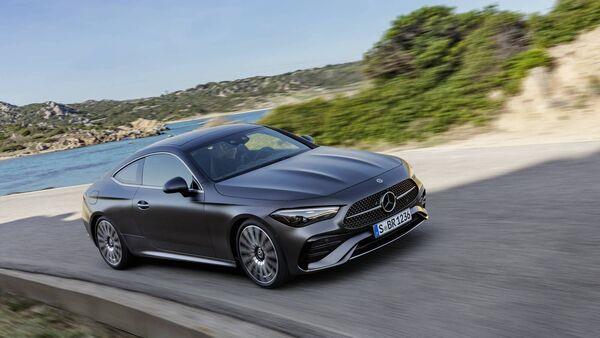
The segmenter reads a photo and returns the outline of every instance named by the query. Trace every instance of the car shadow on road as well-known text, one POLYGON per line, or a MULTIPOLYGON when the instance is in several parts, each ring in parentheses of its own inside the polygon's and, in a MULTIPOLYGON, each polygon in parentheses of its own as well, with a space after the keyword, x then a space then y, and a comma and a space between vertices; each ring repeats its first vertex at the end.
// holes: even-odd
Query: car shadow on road
POLYGON ((170 268, 176 270, 197 270, 202 269, 202 271, 220 274, 224 275, 241 275, 242 271, 237 268, 226 267, 215 265, 181 261, 144 257, 137 257, 132 267, 134 269, 138 267, 151 267, 170 268))

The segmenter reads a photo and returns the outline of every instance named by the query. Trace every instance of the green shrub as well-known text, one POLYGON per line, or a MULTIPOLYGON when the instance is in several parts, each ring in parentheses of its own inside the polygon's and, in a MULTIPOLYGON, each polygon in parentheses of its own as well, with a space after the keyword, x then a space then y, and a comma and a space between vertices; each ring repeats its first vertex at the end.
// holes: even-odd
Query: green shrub
POLYGON ((496 78, 497 83, 502 86, 507 93, 514 94, 519 91, 522 80, 527 74, 529 70, 533 68, 552 65, 552 59, 548 53, 544 49, 534 48, 520 53, 509 59, 504 63, 503 68, 496 78))
POLYGON ((596 0, 559 0, 554 8, 546 15, 535 15, 529 20, 533 31, 534 39, 539 46, 544 47, 548 47, 573 40, 581 31, 600 25, 600 1, 596 0))
POLYGON ((21 150, 26 148, 26 147, 20 144, 13 143, 9 143, 0 147, 0 153, 3 152, 9 152, 21 150))

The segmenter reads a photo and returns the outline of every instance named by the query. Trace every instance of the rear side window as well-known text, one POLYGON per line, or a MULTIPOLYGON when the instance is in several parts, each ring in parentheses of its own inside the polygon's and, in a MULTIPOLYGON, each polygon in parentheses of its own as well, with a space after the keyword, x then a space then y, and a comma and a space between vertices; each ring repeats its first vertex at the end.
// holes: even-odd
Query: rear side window
POLYGON ((163 154, 159 154, 157 155, 152 155, 145 158, 143 173, 143 185, 148 186, 162 187, 166 182, 176 177, 181 177, 187 181, 189 187, 192 187, 193 180, 192 175, 185 165, 177 158, 171 155, 163 154))
POLYGON ((116 180, 124 184, 133 184, 137 185, 141 184, 142 179, 141 178, 141 172, 143 160, 138 160, 126 166, 117 172, 114 176, 116 180))

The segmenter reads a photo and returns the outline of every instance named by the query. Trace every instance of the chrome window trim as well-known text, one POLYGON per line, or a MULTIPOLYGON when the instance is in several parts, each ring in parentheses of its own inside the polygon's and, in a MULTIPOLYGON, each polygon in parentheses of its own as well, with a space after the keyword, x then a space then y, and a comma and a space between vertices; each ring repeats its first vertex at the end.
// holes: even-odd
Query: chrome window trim
POLYGON ((156 189, 162 190, 162 187, 156 186, 152 186, 140 184, 129 184, 118 181, 115 177, 121 170, 136 161, 155 155, 169 155, 174 157, 180 161, 186 168, 200 188, 201 189, 190 189, 190 191, 200 193, 204 193, 204 190, 199 180, 186 163, 177 155, 173 153, 165 151, 159 151, 143 155, 132 160, 123 165, 113 172, 115 173, 111 175, 111 179, 118 184, 123 186, 143 188, 156 189))

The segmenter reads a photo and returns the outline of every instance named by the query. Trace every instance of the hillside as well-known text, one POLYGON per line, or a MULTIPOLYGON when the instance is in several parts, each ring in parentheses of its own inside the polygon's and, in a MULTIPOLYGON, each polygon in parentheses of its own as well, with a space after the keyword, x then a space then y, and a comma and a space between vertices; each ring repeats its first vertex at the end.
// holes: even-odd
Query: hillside
POLYGON ((170 120, 201 114, 245 110, 272 106, 271 98, 277 95, 286 94, 319 88, 323 90, 335 89, 354 84, 364 80, 358 63, 343 64, 296 71, 273 76, 258 76, 232 81, 212 82, 199 85, 192 88, 154 97, 133 100, 119 101, 108 100, 98 101, 88 101, 70 105, 75 108, 86 113, 92 119, 106 118, 113 123, 120 124, 142 117, 147 119, 170 120))
MULTIPOLYGON (((424 140, 462 125, 488 125, 505 111, 508 98, 520 92, 523 80, 532 68, 552 69, 557 63, 555 54, 547 48, 573 40, 579 34, 600 24, 600 0, 560 0, 548 14, 527 16, 490 7, 477 11, 456 14, 452 8, 441 6, 425 7, 397 18, 383 36, 363 58, 364 70, 367 77, 375 84, 350 97, 311 100, 304 103, 280 106, 260 122, 293 131, 300 134, 313 134, 321 144, 347 144, 371 146, 385 144, 397 144, 424 140)), ((587 86, 598 79, 580 80, 587 86)))
POLYGON ((533 69, 523 81, 521 93, 506 100, 503 113, 488 126, 488 131, 462 140, 453 141, 447 144, 454 146, 485 146, 498 144, 511 145, 534 143, 549 143, 597 140, 600 136, 600 27, 579 36, 575 41, 558 45, 547 49, 552 59, 552 67, 541 67, 533 69))
POLYGON ((143 137, 160 133, 165 127, 159 123, 149 123, 144 121, 166 121, 215 112, 226 112, 269 107, 285 102, 293 102, 312 97, 318 97, 331 93, 344 92, 358 86, 365 80, 361 72, 359 63, 347 63, 291 72, 273 76, 259 76, 231 81, 213 82, 202 84, 189 89, 174 92, 155 97, 119 101, 115 100, 90 100, 80 103, 64 104, 51 101, 20 106, 0 101, 0 155, 5 156, 21 155, 47 151, 66 149, 127 138, 143 137))

